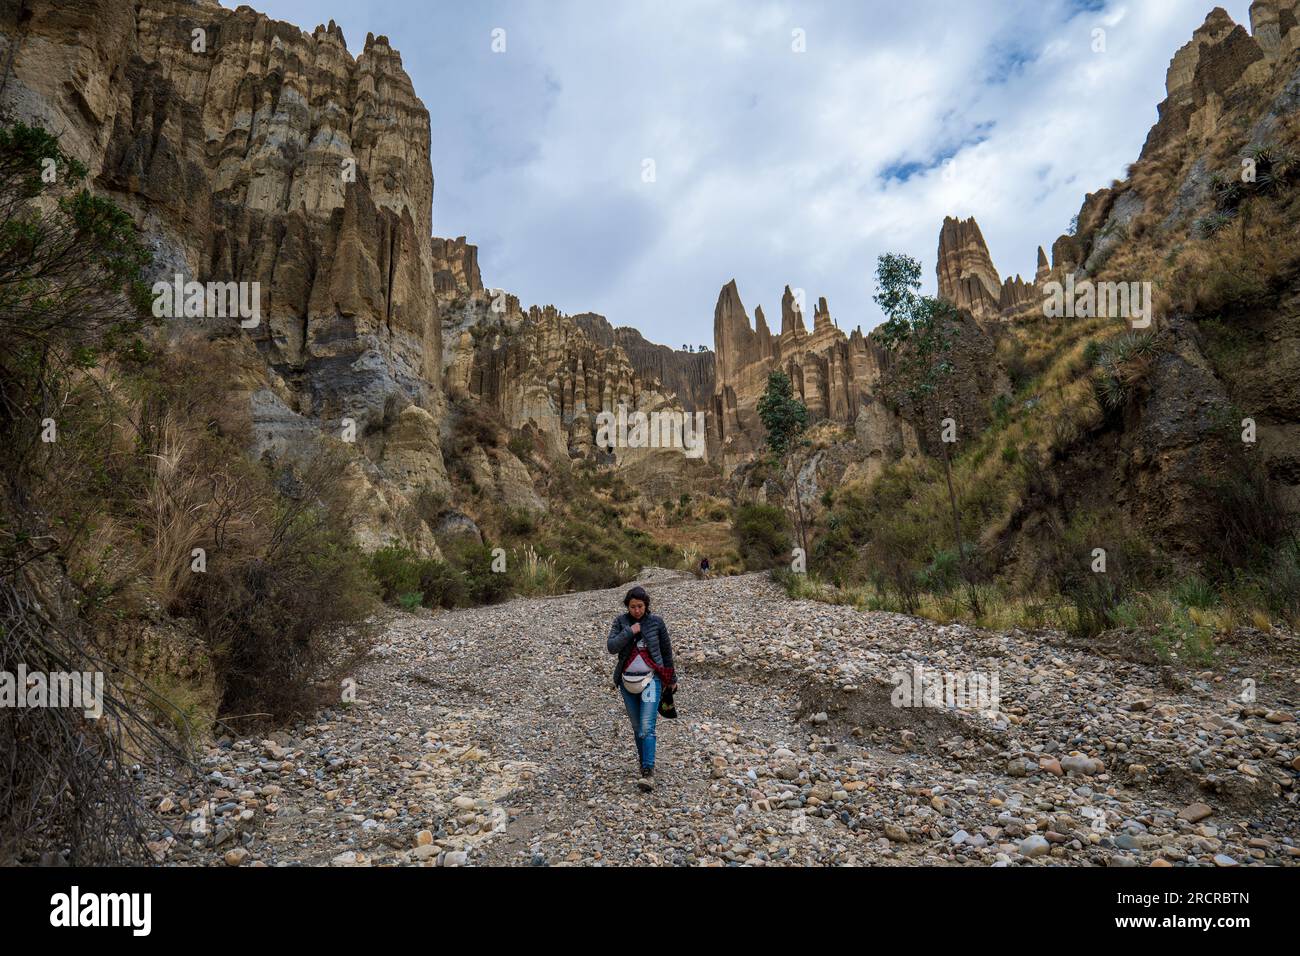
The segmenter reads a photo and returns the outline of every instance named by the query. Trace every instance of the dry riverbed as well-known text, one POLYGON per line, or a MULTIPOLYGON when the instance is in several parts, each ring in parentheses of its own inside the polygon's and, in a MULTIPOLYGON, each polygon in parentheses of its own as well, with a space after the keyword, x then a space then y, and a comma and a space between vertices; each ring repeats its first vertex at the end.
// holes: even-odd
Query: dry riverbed
POLYGON ((786 598, 763 574, 703 581, 671 571, 646 571, 642 579, 671 630, 680 682, 678 721, 659 721, 657 790, 637 792, 635 750, 604 642, 624 589, 533 599, 433 616, 396 616, 356 679, 355 700, 269 738, 221 741, 200 754, 201 779, 151 796, 167 829, 151 846, 167 865, 1095 865, 1297 865, 1300 861, 1300 735, 1296 721, 1300 682, 1294 647, 1211 672, 1136 661, 1073 646, 1049 634, 997 633, 786 598), (942 707, 894 707, 894 673, 997 675, 997 715, 942 707))

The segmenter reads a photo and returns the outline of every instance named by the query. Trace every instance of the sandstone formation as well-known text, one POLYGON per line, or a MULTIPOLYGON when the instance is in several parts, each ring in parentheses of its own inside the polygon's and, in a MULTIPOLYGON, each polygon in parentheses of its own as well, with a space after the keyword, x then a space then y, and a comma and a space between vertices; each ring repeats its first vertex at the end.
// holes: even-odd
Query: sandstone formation
POLYGON ((640 376, 621 347, 604 347, 592 339, 575 319, 549 307, 533 307, 514 324, 504 323, 488 332, 453 364, 456 380, 474 397, 498 411, 508 427, 536 435, 553 458, 584 459, 625 471, 637 488, 694 478, 706 479, 710 475, 707 436, 701 433, 693 455, 685 444, 690 436, 669 437, 671 444, 635 445, 617 438, 601 447, 601 424, 618 421, 620 416, 630 422, 636 413, 670 415, 680 422, 689 413, 672 393, 664 391, 657 381, 640 376), (600 413, 607 413, 613 418, 600 420, 600 413))
POLYGON ((1034 283, 1026 282, 1019 276, 1002 279, 994 264, 978 223, 972 218, 964 220, 946 216, 941 230, 937 255, 937 271, 939 296, 974 316, 977 321, 987 323, 1009 320, 1036 308, 1042 300, 1034 284, 1046 278, 1049 272, 1044 251, 1039 249, 1038 268, 1034 283))
POLYGON ((769 373, 778 369, 790 376, 796 396, 806 405, 811 421, 829 420, 853 427, 867 408, 873 413, 863 418, 864 440, 873 447, 903 447, 906 425, 892 413, 878 414, 874 393, 884 374, 886 351, 857 328, 848 336, 835 325, 824 297, 815 305, 813 331, 809 334, 792 290, 787 286, 783 293, 781 334, 773 336, 760 306, 752 326, 734 279, 722 288, 715 309, 715 392, 712 406, 721 445, 719 461, 726 474, 753 457, 763 445, 764 432, 756 404, 766 389, 769 373))
MULTIPOLYGON (((172 319, 169 330, 180 336, 201 326, 210 336, 239 336, 265 359, 265 388, 248 390, 257 444, 289 458, 305 450, 315 433, 338 434, 350 421, 362 435, 405 406, 437 416, 440 406, 441 330, 434 300, 429 116, 386 37, 367 36, 363 52, 354 60, 334 22, 308 33, 245 8, 160 0, 128 5, 114 0, 6 5, 0 13, 3 60, 10 63, 2 104, 15 116, 60 132, 64 147, 87 164, 93 184, 135 215, 155 253, 153 279, 259 283, 261 322, 244 331, 231 319, 172 319)), ((395 480, 374 468, 360 481, 358 494, 401 502, 405 464, 395 480)), ((446 482, 436 431, 425 428, 422 471, 433 483, 446 482)))
POLYGON ((0 60, 9 63, 2 104, 15 116, 60 132, 65 147, 88 165, 92 184, 136 216, 155 254, 154 279, 259 283, 260 322, 244 330, 232 319, 171 319, 173 338, 197 332, 262 357, 231 390, 251 411, 254 455, 289 463, 326 439, 352 434, 358 453, 352 480, 362 507, 356 534, 367 547, 397 540, 436 552, 430 529, 410 520, 414 499, 424 491, 446 499, 458 474, 506 504, 538 511, 545 507, 524 464, 503 447, 472 450, 467 461, 449 462, 442 451, 451 422, 445 392, 468 393, 501 412, 509 428, 532 428, 556 457, 602 459, 672 477, 704 468, 708 453, 684 466, 681 451, 624 449, 605 457, 595 447, 594 413, 626 404, 630 410, 705 411, 712 401, 712 356, 673 353, 628 330, 592 338, 552 308, 525 310, 515 296, 483 286, 476 247, 464 238, 433 238, 430 118, 387 38, 370 35, 355 59, 333 21, 308 33, 243 7, 231 11, 214 2, 71 0, 0 8, 0 60))
POLYGON ((1042 246, 1039 246, 1037 256, 1038 256, 1035 280, 1036 284, 1041 283, 1047 279, 1051 272, 1051 267, 1046 254, 1042 246))
MULTIPOLYGON (((1261 44, 1221 8, 1215 8, 1189 42, 1176 53, 1169 66, 1166 84, 1167 98, 1158 108, 1159 120, 1150 132, 1142 152, 1143 157, 1149 156, 1172 142, 1204 134, 1212 130, 1223 110, 1223 96, 1251 66, 1265 57, 1261 44)), ((1280 3, 1258 2, 1252 6, 1252 17, 1270 36, 1281 27, 1280 3)), ((1269 40, 1280 46, 1280 32, 1276 41, 1269 40)))
POLYGON ((483 285, 479 269, 477 245, 468 244, 464 236, 453 240, 434 238, 432 242, 432 263, 435 294, 454 297, 459 293, 473 293, 483 291, 483 285))
POLYGON ((705 350, 689 352, 649 342, 637 329, 622 326, 614 328, 604 316, 590 313, 573 316, 575 321, 597 344, 606 348, 619 347, 628 357, 637 373, 644 379, 654 380, 677 397, 687 411, 706 410, 711 407, 714 384, 715 363, 712 352, 705 350))
POLYGON ((974 219, 960 220, 946 216, 941 230, 937 258, 938 287, 940 296, 962 309, 969 310, 979 321, 994 321, 998 316, 1002 281, 993 263, 981 231, 974 219))
MULTIPOLYGON (((241 377, 230 388, 251 410, 254 454, 288 462, 324 437, 356 432, 355 484, 366 509, 357 533, 368 545, 401 539, 424 547, 432 533, 407 521, 415 496, 451 492, 458 474, 520 508, 544 508, 524 461, 504 447, 482 448, 454 462, 443 451, 454 423, 447 396, 469 396, 556 459, 589 461, 637 473, 646 489, 726 473, 754 457, 764 439, 756 408, 771 370, 785 370, 814 421, 842 427, 865 461, 883 462, 928 448, 934 409, 897 410, 880 398, 889 356, 866 334, 838 329, 825 298, 816 301, 811 319, 789 286, 782 297, 778 326, 756 307, 751 322, 734 281, 723 288, 715 306, 713 352, 677 352, 591 313, 570 317, 484 285, 474 244, 433 236, 429 117, 387 38, 371 36, 355 58, 333 22, 307 33, 241 6, 233 11, 208 0, 36 0, 0 7, 0 105, 12 116, 58 131, 66 149, 88 164, 93 185, 134 214, 155 253, 155 277, 259 283, 261 321, 248 330, 229 319, 170 319, 176 338, 198 331, 241 351, 241 377), (679 449, 599 448, 595 415, 619 410, 706 413, 707 441, 702 459, 687 459, 679 449)), ((1066 271, 1095 276, 1159 213, 1154 242, 1183 240, 1210 194, 1210 141, 1240 149, 1272 141, 1300 106, 1300 5, 1294 0, 1255 0, 1249 33, 1216 8, 1169 65, 1166 99, 1139 161, 1174 168, 1174 187, 1164 191, 1155 175, 1113 184, 1086 197, 1075 230, 1039 252, 1033 281, 1000 275, 974 219, 944 219, 936 263, 939 294, 962 310, 961 394, 955 411, 966 428, 978 428, 988 400, 1006 390, 991 337, 1039 313, 1042 284, 1066 271)), ((1294 420, 1278 380, 1290 366, 1276 359, 1250 380, 1224 386, 1235 400, 1266 395, 1272 436, 1292 434, 1294 420)), ((1270 467, 1281 476, 1296 471, 1282 443, 1270 437, 1270 467)))
POLYGON ((1146 159, 1173 143, 1190 142, 1195 146, 1215 132, 1223 115, 1249 105, 1249 90, 1268 83, 1280 65, 1284 66, 1300 46, 1300 4, 1292 0, 1255 0, 1250 7, 1250 32, 1235 23, 1222 8, 1215 8, 1189 42, 1171 59, 1166 82, 1167 98, 1159 107, 1159 121, 1150 132, 1141 156, 1146 159))

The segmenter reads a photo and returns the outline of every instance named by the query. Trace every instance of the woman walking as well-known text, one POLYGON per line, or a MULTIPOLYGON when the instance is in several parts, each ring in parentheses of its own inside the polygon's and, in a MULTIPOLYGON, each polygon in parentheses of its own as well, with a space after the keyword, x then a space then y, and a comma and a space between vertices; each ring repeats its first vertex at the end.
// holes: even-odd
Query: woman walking
POLYGON ((614 672, 614 683, 621 693, 633 730, 641 771, 637 784, 644 791, 652 791, 656 744, 656 726, 659 706, 665 692, 672 693, 677 689, 668 630, 662 618, 649 613, 650 597, 643 587, 637 586, 627 592, 623 603, 628 610, 614 619, 607 641, 608 652, 619 655, 614 672))

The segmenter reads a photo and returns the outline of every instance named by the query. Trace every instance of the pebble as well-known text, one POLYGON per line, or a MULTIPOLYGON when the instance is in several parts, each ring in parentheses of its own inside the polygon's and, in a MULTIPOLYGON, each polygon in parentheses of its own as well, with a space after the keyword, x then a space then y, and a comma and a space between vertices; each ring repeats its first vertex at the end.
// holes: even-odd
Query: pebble
POLYGON ((1019 844, 1019 853, 1023 856, 1031 859, 1046 855, 1050 852, 1050 846, 1048 842, 1044 837, 1037 835, 1033 835, 1028 837, 1019 844))
POLYGON ((496 866, 976 864, 1001 867, 1046 862, 1083 866, 1300 865, 1293 820, 1300 747, 1293 702, 1269 694, 1300 679, 1296 666, 1279 664, 1257 690, 1266 704, 1246 707, 1215 689, 1216 674, 1188 674, 1184 690, 1171 690, 1159 666, 1103 656, 1046 633, 996 632, 789 598, 762 574, 708 580, 655 569, 640 576, 672 630, 681 684, 677 720, 660 720, 655 792, 639 792, 632 733, 619 695, 610 687, 605 637, 627 586, 430 615, 394 613, 382 621, 384 649, 358 666, 356 701, 328 708, 275 734, 225 739, 198 752, 199 777, 157 780, 147 797, 166 817, 149 837, 149 850, 162 865, 496 866), (931 707, 890 711, 890 676, 919 664, 938 672, 997 672, 1001 700, 995 717, 931 707), (540 619, 553 625, 552 651, 540 659, 508 653, 500 635, 529 633, 540 619), (1214 794, 1224 823, 1213 826, 1208 804, 1170 805, 1167 794, 1190 784, 1214 794), (739 634, 762 619, 765 640, 744 644, 746 668, 736 670, 739 634))
POLYGON ((1184 820, 1190 823, 1197 823, 1207 818, 1213 814, 1213 809, 1207 805, 1202 803, 1194 803, 1181 810, 1178 814, 1178 819, 1184 820))

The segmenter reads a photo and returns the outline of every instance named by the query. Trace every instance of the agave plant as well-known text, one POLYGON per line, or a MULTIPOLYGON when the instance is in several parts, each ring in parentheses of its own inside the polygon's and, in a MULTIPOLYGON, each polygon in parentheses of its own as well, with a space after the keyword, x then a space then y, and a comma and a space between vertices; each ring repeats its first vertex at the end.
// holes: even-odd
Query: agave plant
POLYGON ((1254 161, 1257 172, 1264 168, 1275 177, 1281 179, 1285 179, 1294 172, 1296 163, 1294 154, 1283 148, 1273 144, 1263 144, 1252 148, 1247 151, 1247 157, 1254 161))
POLYGON ((1130 330, 1116 338, 1105 350, 1104 358, 1118 366, 1124 366, 1136 360, 1145 359, 1154 355, 1157 351, 1156 336, 1149 331, 1130 330))
POLYGON ((1115 375, 1108 374, 1103 370, 1094 378, 1094 389, 1098 401, 1103 408, 1108 411, 1116 411, 1123 407, 1127 400, 1127 390, 1115 375))
POLYGON ((1210 187, 1215 197, 1217 208, 1222 211, 1234 210, 1247 195, 1247 184, 1237 175, 1226 175, 1216 172, 1210 178, 1210 187))
POLYGON ((1150 367, 1151 360, 1159 350, 1159 341, 1153 332, 1130 330, 1102 346, 1096 360, 1097 373, 1094 379, 1094 390, 1098 401, 1104 410, 1117 411, 1126 403, 1133 387, 1145 377, 1150 367))
POLYGON ((1198 234, 1203 238, 1210 238, 1216 235, 1233 222, 1235 217, 1227 212, 1215 212, 1200 218, 1196 222, 1195 227, 1198 234))

